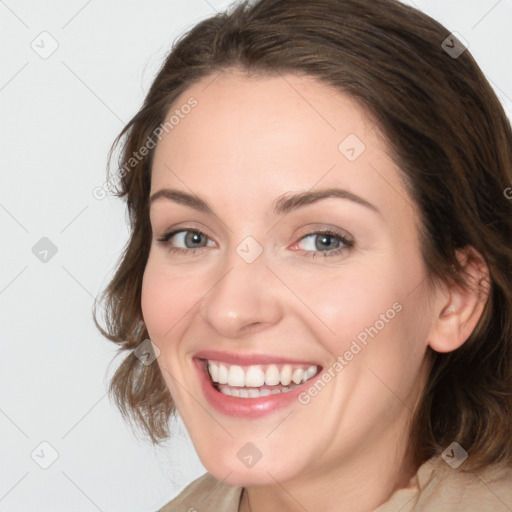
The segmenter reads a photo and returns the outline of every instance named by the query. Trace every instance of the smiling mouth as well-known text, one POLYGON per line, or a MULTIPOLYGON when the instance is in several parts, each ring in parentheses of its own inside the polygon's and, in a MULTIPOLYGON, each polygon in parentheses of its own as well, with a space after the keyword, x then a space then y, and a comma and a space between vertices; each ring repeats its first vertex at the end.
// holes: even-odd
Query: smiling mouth
POLYGON ((288 392, 304 384, 318 374, 321 370, 321 366, 314 364, 307 365, 299 364, 264 364, 245 366, 235 365, 219 361, 203 359, 203 367, 208 376, 213 387, 219 392, 227 396, 243 398, 255 398, 288 392))

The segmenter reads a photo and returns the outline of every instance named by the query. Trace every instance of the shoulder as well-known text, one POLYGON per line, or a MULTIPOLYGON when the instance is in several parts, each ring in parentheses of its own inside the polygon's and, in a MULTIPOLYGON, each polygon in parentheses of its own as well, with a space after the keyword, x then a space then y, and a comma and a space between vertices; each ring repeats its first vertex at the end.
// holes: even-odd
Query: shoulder
POLYGON ((442 457, 438 456, 425 462, 418 470, 416 475, 417 489, 401 489, 395 492, 385 504, 378 508, 375 512, 390 512, 396 510, 393 506, 400 504, 402 512, 510 512, 512 508, 512 465, 495 464, 477 472, 463 471, 463 465, 457 468, 453 468, 446 463, 442 457))
POLYGON ((512 465, 494 464, 478 471, 463 471, 463 464, 457 468, 452 468, 439 456, 429 462, 429 474, 423 475, 424 485, 415 511, 443 510, 440 506, 444 506, 446 510, 476 512, 509 512, 512 508, 512 465))
POLYGON ((157 511, 160 512, 199 512, 197 511, 205 512, 214 511, 237 512, 238 510, 242 487, 233 487, 225 484, 218 480, 210 474, 206 473, 192 482, 177 496, 157 511))

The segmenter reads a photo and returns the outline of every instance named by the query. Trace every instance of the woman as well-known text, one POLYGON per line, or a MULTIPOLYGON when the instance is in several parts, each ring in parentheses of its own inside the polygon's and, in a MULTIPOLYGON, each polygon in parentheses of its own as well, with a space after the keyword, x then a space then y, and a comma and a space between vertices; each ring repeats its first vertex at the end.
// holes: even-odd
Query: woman
POLYGON ((242 3, 197 25, 177 42, 157 75, 143 105, 115 142, 124 140, 117 194, 127 199, 132 234, 115 275, 105 292, 108 328, 101 332, 129 353, 111 381, 111 391, 125 417, 134 419, 156 444, 169 436, 168 419, 179 412, 207 472, 160 510, 263 511, 368 511, 512 510, 512 245, 512 204, 505 192, 512 182, 512 133, 503 108, 463 43, 427 15, 392 0, 261 0, 242 3))

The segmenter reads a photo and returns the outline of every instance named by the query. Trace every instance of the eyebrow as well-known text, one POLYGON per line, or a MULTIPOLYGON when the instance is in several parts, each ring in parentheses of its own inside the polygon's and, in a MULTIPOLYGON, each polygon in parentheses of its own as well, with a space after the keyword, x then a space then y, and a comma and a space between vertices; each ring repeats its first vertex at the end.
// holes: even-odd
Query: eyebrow
MULTIPOLYGON (((281 215, 286 214, 292 211, 328 198, 336 198, 349 200, 364 207, 371 210, 380 215, 382 215, 379 209, 374 205, 365 199, 353 193, 343 189, 337 188, 326 188, 313 191, 307 191, 292 195, 287 194, 283 197, 278 198, 273 204, 273 210, 275 215, 281 215)), ((201 212, 213 214, 213 210, 206 201, 195 195, 176 189, 163 188, 159 190, 150 196, 150 205, 158 200, 165 199, 187 206, 201 212)))

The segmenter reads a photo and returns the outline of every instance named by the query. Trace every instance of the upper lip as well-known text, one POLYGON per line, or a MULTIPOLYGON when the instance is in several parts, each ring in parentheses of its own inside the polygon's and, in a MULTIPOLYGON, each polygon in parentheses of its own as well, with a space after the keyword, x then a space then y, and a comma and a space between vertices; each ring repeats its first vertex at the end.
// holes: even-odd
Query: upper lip
POLYGON ((194 354, 195 358, 223 362, 236 365, 247 366, 262 364, 270 364, 275 363, 305 365, 319 365, 317 362, 309 360, 302 360, 266 354, 260 354, 254 353, 250 354, 227 352, 215 350, 202 350, 194 354))

